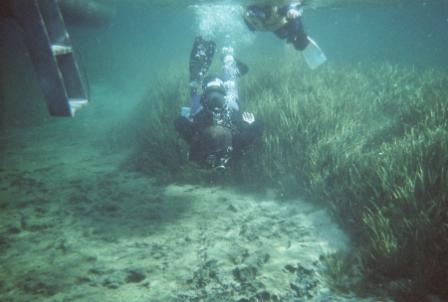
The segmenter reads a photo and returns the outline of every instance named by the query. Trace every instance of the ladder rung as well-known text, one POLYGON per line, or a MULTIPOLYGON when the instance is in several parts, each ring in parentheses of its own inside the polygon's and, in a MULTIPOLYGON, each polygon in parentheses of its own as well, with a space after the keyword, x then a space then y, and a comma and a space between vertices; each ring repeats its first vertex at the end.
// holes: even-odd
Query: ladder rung
POLYGON ((63 55, 67 54, 72 53, 72 47, 68 46, 58 45, 52 45, 51 47, 53 54, 54 55, 56 56, 63 55))
POLYGON ((69 102, 70 109, 72 117, 73 115, 74 117, 75 112, 84 106, 88 104, 88 100, 84 99, 70 99, 69 102))

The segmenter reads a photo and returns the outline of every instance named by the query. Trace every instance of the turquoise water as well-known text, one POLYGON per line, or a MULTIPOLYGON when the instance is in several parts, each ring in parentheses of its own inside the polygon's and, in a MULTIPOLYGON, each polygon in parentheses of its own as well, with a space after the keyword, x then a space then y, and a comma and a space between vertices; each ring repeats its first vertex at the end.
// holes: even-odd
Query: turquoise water
MULTIPOLYGON (((235 43, 239 56, 248 60, 255 58, 264 58, 268 60, 282 55, 285 46, 272 35, 267 33, 250 34, 244 27, 237 13, 227 13, 232 9, 238 9, 238 5, 221 5, 217 8, 209 8, 201 2, 200 6, 170 5, 139 5, 119 4, 115 16, 109 25, 97 28, 81 27, 70 27, 71 35, 80 55, 82 64, 91 86, 102 85, 117 87, 132 98, 137 97, 149 87, 152 79, 168 68, 187 70, 188 58, 192 39, 199 34, 211 34, 219 44, 223 42, 224 35, 228 33, 235 43)), ((310 36, 314 38, 325 52, 330 63, 339 64, 379 63, 386 62, 410 66, 444 69, 447 64, 448 35, 447 30, 447 4, 443 1, 430 1, 414 4, 397 6, 373 5, 362 7, 341 6, 335 9, 326 7, 306 10, 303 18, 305 27, 310 36)), ((3 120, 10 118, 15 106, 35 108, 35 104, 24 105, 21 97, 14 101, 9 97, 10 83, 18 84, 23 81, 32 86, 34 81, 17 28, 12 22, 2 21, 2 73, 3 93, 8 95, 2 103, 8 107, 2 111, 3 120), (27 76, 23 79, 13 78, 18 73, 27 76), (9 68, 15 70, 13 75, 9 68)), ((42 119, 43 111, 33 117, 42 119)), ((16 122, 21 123, 19 117, 16 122)))
MULTIPOLYGON (((418 265, 426 261, 429 272, 436 266, 447 267, 443 249, 447 247, 446 216, 433 214, 448 209, 444 188, 446 171, 433 161, 445 158, 447 126, 443 119, 448 104, 439 101, 447 96, 448 36, 448 1, 442 0, 407 4, 355 5, 351 2, 305 10, 303 21, 308 34, 318 43, 329 60, 317 71, 309 71, 298 53, 270 33, 250 33, 241 20, 239 2, 191 1, 166 5, 137 2, 116 4, 116 13, 105 26, 68 26, 90 97, 90 104, 68 119, 49 117, 27 50, 20 36, 20 29, 12 20, 0 19, 0 267, 0 301, 364 301, 409 301, 404 292, 419 293, 415 301, 442 301, 448 297, 440 272, 420 277, 418 265), (303 195, 296 195, 285 201, 283 189, 295 192, 308 191, 299 187, 308 182, 314 193, 319 186, 309 180, 301 181, 302 171, 291 177, 282 167, 302 166, 302 158, 297 165, 289 158, 302 143, 281 146, 281 152, 272 156, 279 163, 270 163, 238 176, 253 183, 247 193, 212 176, 205 182, 201 172, 186 172, 172 163, 184 163, 184 147, 172 132, 173 112, 188 101, 188 61, 193 39, 199 35, 215 40, 219 49, 226 44, 232 45, 238 57, 252 69, 242 81, 242 96, 255 96, 258 100, 243 100, 266 120, 266 142, 285 141, 277 129, 285 126, 263 115, 263 108, 272 108, 288 115, 291 98, 288 91, 299 92, 297 99, 298 113, 290 109, 292 117, 300 116, 301 108, 313 113, 308 124, 322 130, 324 138, 315 154, 325 156, 319 176, 331 174, 332 164, 340 164, 332 153, 335 149, 349 168, 322 185, 322 195, 329 199, 325 185, 337 193, 337 176, 349 197, 340 199, 359 202, 349 189, 357 187, 349 181, 357 173, 372 183, 379 174, 350 170, 364 160, 357 155, 366 155, 366 161, 393 155, 394 149, 408 151, 409 159, 428 136, 436 142, 417 154, 415 162, 428 164, 421 170, 439 171, 442 176, 411 207, 398 197, 392 207, 381 203, 388 198, 371 188, 362 197, 363 207, 357 203, 335 211, 339 204, 329 201, 336 224, 322 207, 302 201, 303 195), (417 242, 434 254, 434 260, 421 257, 414 268, 412 254, 406 270, 389 272, 386 267, 403 268, 394 262, 401 254, 386 254, 381 267, 391 282, 372 278, 366 287, 356 288, 357 273, 325 259, 351 253, 352 245, 372 248, 375 255, 383 251, 358 234, 372 234, 349 228, 370 220, 373 212, 378 214, 377 226, 387 226, 391 240, 402 230, 399 226, 415 223, 416 235, 404 242, 417 242), (191 178, 186 183, 174 178, 155 179, 159 168, 191 178), (361 148, 355 142, 363 133, 362 121, 374 130, 361 148), (418 141, 398 149, 400 135, 412 137, 415 131, 418 141), (340 137, 325 136, 327 126, 341 132, 340 137), (337 123, 352 114, 355 122, 345 127, 337 123), (431 209, 423 219, 410 216, 421 209, 431 209), (374 205, 363 217, 353 214, 357 209, 374 205), (347 273, 335 282, 325 276, 347 273), (313 99, 319 97, 324 101, 313 107, 313 99), (368 109, 373 107, 376 117, 368 117, 368 109), (268 100, 286 104, 279 109, 268 100), (165 115, 154 119, 153 110, 165 115), (403 205, 398 214, 390 210, 403 205), (384 80, 375 71, 386 73, 384 80), (357 83, 366 87, 352 87, 357 83)), ((401 195, 408 187, 398 182, 409 170, 397 160, 394 167, 398 172, 391 195, 401 195)), ((314 132, 291 128, 291 137, 312 143, 314 132)), ((245 168, 258 166, 249 160, 245 168)))

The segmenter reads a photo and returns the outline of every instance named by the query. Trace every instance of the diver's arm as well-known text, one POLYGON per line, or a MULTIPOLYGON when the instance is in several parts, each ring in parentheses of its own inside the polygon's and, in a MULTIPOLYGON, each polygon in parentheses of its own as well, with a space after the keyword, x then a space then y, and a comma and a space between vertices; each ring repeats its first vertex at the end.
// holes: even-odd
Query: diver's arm
POLYGON ((234 124, 237 130, 234 132, 233 139, 234 154, 237 160, 241 155, 241 153, 258 139, 262 137, 263 127, 263 123, 260 121, 255 119, 254 115, 252 113, 244 112, 243 114, 239 113, 239 114, 235 116, 234 124))

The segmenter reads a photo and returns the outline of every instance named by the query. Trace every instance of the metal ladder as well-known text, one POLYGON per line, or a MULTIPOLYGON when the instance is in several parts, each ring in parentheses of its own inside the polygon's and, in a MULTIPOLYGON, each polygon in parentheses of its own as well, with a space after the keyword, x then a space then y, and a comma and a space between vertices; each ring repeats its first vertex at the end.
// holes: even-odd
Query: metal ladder
POLYGON ((27 47, 44 95, 46 99, 49 113, 53 116, 74 116, 75 112, 88 103, 88 99, 76 60, 74 56, 72 44, 59 8, 59 6, 56 0, 12 0, 12 7, 13 13, 23 30, 24 39, 27 47))

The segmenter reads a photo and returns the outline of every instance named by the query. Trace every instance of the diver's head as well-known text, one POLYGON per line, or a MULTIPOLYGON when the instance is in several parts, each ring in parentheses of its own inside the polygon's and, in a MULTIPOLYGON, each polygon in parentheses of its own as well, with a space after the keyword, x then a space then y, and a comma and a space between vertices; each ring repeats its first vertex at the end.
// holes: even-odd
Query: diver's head
POLYGON ((226 92, 225 88, 224 83, 219 77, 214 76, 210 76, 204 79, 203 86, 203 106, 207 109, 213 111, 223 109, 225 104, 225 98, 226 92))
POLYGON ((264 25, 264 24, 269 17, 271 8, 269 5, 251 5, 247 7, 243 13, 243 17, 245 22, 251 30, 258 30, 263 29, 264 25))
POLYGON ((211 126, 206 128, 202 133, 200 140, 200 144, 205 154, 205 163, 209 168, 220 169, 226 168, 231 156, 232 148, 232 134, 230 129, 226 127, 217 125, 219 126, 211 126))

